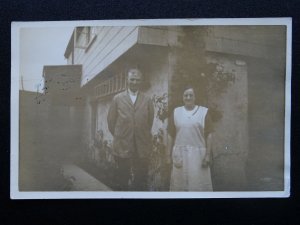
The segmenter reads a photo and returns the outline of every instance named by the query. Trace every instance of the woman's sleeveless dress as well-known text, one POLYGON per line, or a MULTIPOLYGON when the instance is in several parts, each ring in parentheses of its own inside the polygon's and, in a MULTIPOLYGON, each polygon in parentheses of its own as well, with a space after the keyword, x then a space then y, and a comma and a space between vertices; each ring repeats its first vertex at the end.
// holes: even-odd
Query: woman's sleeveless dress
POLYGON ((173 163, 170 186, 170 191, 212 191, 212 185, 210 167, 202 168, 202 161, 205 155, 206 147, 204 132, 205 120, 208 108, 197 106, 191 111, 187 111, 183 106, 175 109, 174 112, 174 121, 176 129, 176 135, 172 155, 173 163))

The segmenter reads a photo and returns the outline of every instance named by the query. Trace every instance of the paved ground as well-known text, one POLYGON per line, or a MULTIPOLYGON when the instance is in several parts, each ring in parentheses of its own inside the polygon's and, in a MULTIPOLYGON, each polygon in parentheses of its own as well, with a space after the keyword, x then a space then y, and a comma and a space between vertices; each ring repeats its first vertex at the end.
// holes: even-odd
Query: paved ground
POLYGON ((62 166, 62 171, 63 175, 68 182, 69 180, 69 190, 72 191, 111 191, 111 189, 92 176, 82 169, 75 165, 69 164, 62 166))

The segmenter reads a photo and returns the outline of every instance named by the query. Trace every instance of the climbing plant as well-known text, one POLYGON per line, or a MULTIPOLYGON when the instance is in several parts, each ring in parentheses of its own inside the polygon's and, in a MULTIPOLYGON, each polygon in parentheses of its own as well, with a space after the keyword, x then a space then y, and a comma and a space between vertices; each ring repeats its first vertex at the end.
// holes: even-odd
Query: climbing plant
POLYGON ((204 27, 186 26, 188 27, 182 27, 182 31, 183 35, 179 38, 179 45, 172 48, 173 53, 176 57, 176 62, 171 82, 169 95, 169 107, 172 112, 174 108, 182 104, 182 95, 184 87, 188 85, 193 85, 195 89, 197 100, 196 98, 197 104, 205 105, 206 97, 206 91, 207 83, 206 74, 210 68, 206 61, 204 53, 204 37, 206 33, 206 28, 204 27))
POLYGON ((235 82, 235 73, 226 72, 221 64, 217 63, 208 63, 205 54, 205 38, 208 34, 209 31, 207 27, 203 26, 186 26, 181 28, 183 34, 180 38, 179 45, 171 48, 176 58, 176 61, 170 86, 169 93, 169 113, 173 111, 174 108, 183 104, 182 97, 184 88, 188 85, 193 85, 196 96, 196 104, 208 107, 209 106, 213 121, 216 121, 222 118, 222 113, 216 105, 210 105, 208 101, 208 95, 215 97, 225 92, 230 84, 235 82))
POLYGON ((164 122, 168 115, 168 94, 166 93, 162 94, 164 95, 159 96, 155 94, 152 96, 152 100, 154 104, 155 108, 157 108, 157 112, 155 116, 160 120, 163 122, 164 122))

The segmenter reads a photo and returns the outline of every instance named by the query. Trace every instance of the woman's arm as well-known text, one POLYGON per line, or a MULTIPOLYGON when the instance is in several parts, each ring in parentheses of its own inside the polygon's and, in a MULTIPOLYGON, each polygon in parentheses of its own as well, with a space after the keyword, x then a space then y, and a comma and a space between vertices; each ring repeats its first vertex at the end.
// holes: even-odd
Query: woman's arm
POLYGON ((205 131, 206 145, 206 149, 205 156, 203 160, 203 167, 206 167, 210 165, 212 148, 212 131, 213 133, 212 122, 209 113, 207 113, 205 120, 205 131))
POLYGON ((205 155, 204 157, 202 166, 205 167, 209 166, 210 165, 211 157, 211 149, 212 137, 212 133, 210 133, 207 135, 206 144, 206 150, 205 155))
POLYGON ((174 141, 171 135, 169 133, 167 136, 167 162, 168 164, 172 163, 172 150, 174 143, 174 141))
POLYGON ((172 151, 174 144, 174 142, 176 134, 176 130, 174 122, 174 113, 172 113, 170 117, 168 119, 167 137, 167 163, 172 163, 172 151))

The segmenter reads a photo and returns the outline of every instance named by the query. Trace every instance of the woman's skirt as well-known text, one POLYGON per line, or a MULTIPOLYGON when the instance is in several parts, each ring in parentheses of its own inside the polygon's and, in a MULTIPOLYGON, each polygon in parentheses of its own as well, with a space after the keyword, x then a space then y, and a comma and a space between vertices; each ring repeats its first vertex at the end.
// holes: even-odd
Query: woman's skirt
POLYGON ((174 145, 172 154, 173 164, 170 185, 170 191, 213 191, 212 186, 210 167, 209 166, 205 167, 202 166, 202 162, 204 158, 206 150, 205 148, 196 147, 192 146, 182 146, 174 145))

